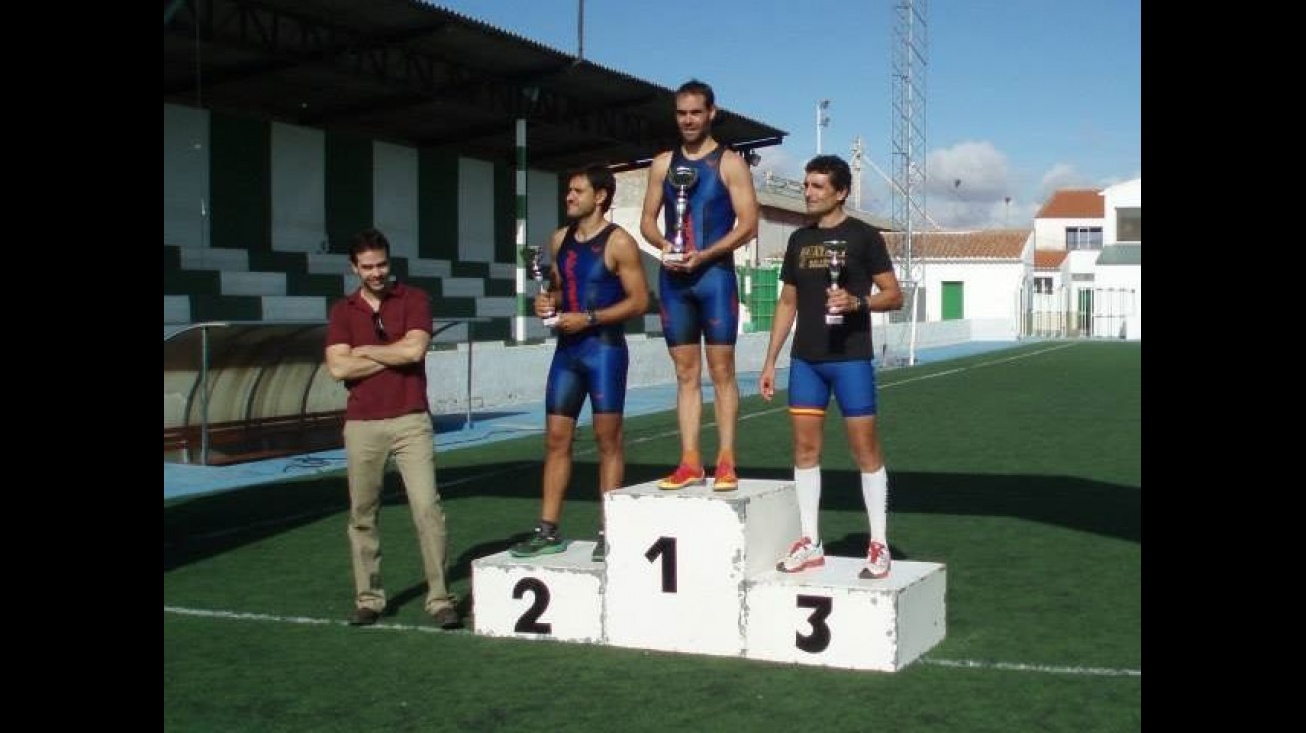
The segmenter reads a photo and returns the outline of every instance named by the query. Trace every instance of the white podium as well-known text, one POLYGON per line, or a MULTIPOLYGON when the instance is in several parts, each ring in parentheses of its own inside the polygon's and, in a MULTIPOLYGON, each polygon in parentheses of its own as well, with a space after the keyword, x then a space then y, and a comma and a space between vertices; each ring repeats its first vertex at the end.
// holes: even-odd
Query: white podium
POLYGON ((605 572, 604 565, 590 560, 595 541, 572 541, 564 552, 535 558, 514 558, 506 551, 474 560, 472 564, 473 582, 474 623, 476 633, 489 636, 599 643, 603 641, 602 601, 605 572))
POLYGON ((857 577, 864 559, 827 556, 825 566, 791 574, 774 571, 749 583, 745 613, 746 657, 854 669, 897 671, 943 640, 946 624, 945 600, 946 570, 941 564, 893 560, 890 577, 880 580, 862 580, 857 577))
POLYGON ((474 633, 530 639, 549 639, 865 670, 899 671, 942 641, 946 632, 946 567, 937 563, 894 560, 890 576, 882 580, 859 580, 863 559, 826 555, 826 566, 788 575, 773 568, 800 532, 793 482, 741 478, 738 490, 718 493, 705 486, 664 492, 653 481, 609 492, 604 499, 608 553, 604 564, 590 561, 593 541, 573 541, 563 553, 533 558, 513 558, 505 551, 473 561, 474 633))
POLYGON ((741 479, 738 490, 717 493, 705 486, 670 491, 660 490, 655 481, 611 491, 605 496, 608 543, 608 583, 604 595, 607 640, 611 645, 721 655, 742 655, 745 641, 741 615, 747 578, 770 570, 799 532, 797 508, 792 482, 741 479))

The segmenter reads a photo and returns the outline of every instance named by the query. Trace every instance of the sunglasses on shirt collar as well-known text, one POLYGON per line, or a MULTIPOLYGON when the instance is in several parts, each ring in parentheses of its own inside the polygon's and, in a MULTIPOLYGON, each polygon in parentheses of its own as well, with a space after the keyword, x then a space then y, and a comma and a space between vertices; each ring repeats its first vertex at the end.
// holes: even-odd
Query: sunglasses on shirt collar
POLYGON ((375 311, 372 315, 372 320, 376 335, 382 342, 388 341, 388 335, 381 318, 379 311, 375 311))

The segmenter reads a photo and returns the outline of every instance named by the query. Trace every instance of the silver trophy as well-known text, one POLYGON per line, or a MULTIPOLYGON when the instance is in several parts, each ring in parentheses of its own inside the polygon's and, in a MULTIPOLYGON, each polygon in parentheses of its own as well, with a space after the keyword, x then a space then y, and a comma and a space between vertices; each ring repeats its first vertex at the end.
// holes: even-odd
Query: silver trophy
POLYGON ((667 180, 677 191, 674 203, 675 223, 674 230, 671 240, 671 250, 662 254, 663 262, 679 262, 684 259, 685 237, 684 232, 688 215, 688 202, 689 192, 697 182, 698 174, 697 169, 687 166, 678 166, 668 171, 667 180))
MULTIPOLYGON (((539 293, 549 293, 551 283, 547 273, 547 269, 543 262, 543 249, 537 245, 527 245, 523 247, 522 254, 529 266, 531 276, 537 284, 539 293)), ((542 318, 541 323, 546 327, 555 327, 558 317, 552 310, 548 316, 542 318)))
MULTIPOLYGON (((823 243, 828 257, 828 276, 831 289, 839 288, 846 263, 846 255, 847 242, 842 240, 828 240, 823 243)), ((825 316, 825 324, 830 325, 838 325, 844 322, 843 312, 828 310, 825 316)))

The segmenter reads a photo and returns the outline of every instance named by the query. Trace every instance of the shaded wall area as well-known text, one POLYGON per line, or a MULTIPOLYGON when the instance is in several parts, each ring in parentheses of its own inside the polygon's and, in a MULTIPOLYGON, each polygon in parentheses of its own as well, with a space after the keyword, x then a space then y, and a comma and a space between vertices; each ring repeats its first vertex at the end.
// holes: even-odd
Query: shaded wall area
POLYGON ((215 322, 194 324, 164 335, 164 461, 220 465, 343 447, 343 417, 347 393, 343 385, 330 377, 322 363, 326 324, 242 323, 215 322))

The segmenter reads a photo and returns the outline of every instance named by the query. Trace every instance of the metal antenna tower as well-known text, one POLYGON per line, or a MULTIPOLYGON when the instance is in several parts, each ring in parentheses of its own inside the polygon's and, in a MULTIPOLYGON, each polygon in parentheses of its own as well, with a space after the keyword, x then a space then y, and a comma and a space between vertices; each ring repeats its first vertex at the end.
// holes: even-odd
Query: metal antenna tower
POLYGON ((924 283, 923 264, 914 249, 914 231, 927 217, 925 213, 926 66, 928 62, 928 38, 926 21, 928 0, 895 0, 894 39, 891 50, 893 116, 892 121, 892 163, 894 183, 891 193, 893 224, 902 232, 904 247, 900 263, 899 279, 904 290, 906 317, 909 321, 910 341, 908 352, 908 365, 915 364, 916 324, 922 317, 921 289, 924 283))

